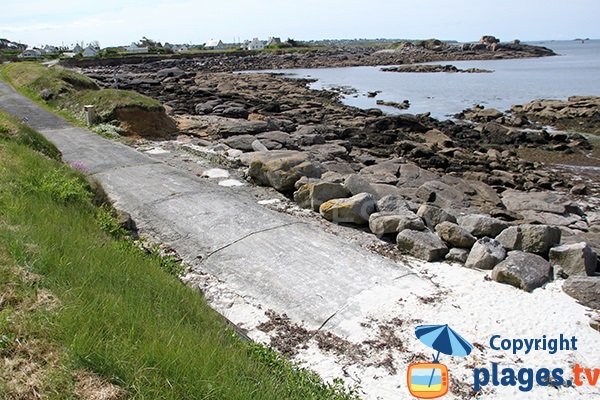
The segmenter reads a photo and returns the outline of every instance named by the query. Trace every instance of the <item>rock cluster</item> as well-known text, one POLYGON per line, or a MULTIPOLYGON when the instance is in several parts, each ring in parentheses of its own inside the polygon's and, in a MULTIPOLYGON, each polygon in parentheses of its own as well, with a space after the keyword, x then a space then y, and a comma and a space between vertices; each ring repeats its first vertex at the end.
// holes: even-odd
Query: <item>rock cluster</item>
POLYGON ((393 67, 387 67, 381 68, 382 71, 387 72, 414 73, 438 73, 442 72, 449 73, 492 73, 493 71, 489 70, 476 68, 460 69, 453 65, 442 65, 420 64, 415 64, 413 65, 405 65, 393 67))
POLYGON ((522 105, 513 106, 512 111, 517 115, 523 116, 542 123, 551 124, 561 129, 575 129, 581 132, 587 132, 596 134, 600 134, 600 97, 594 96, 573 96, 565 100, 536 100, 526 104, 522 105))

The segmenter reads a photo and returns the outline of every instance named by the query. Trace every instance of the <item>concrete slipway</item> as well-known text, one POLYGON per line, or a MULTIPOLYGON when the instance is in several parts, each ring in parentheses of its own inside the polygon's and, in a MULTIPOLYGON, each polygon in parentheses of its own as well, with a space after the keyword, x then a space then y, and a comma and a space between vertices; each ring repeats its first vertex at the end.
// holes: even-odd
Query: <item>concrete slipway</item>
MULTIPOLYGON (((363 248, 343 235, 330 233, 308 220, 272 210, 257 203, 247 187, 224 187, 211 180, 203 179, 122 144, 101 137, 87 130, 75 127, 24 98, 4 83, 0 83, 0 108, 18 117, 52 141, 62 151, 64 162, 82 164, 86 171, 101 183, 118 208, 131 214, 141 232, 173 248, 192 267, 184 280, 192 286, 200 288, 213 307, 248 332, 253 339, 268 342, 271 337, 292 337, 302 326, 304 336, 291 344, 297 346, 296 360, 320 373, 325 379, 341 377, 349 384, 358 385, 365 399, 397 399, 410 398, 406 388, 405 369, 411 361, 429 358, 429 351, 414 338, 414 327, 420 324, 450 324, 471 341, 483 345, 465 359, 441 359, 449 366, 453 378, 449 398, 469 398, 474 366, 489 366, 495 361, 518 368, 570 367, 575 361, 591 367, 600 367, 599 335, 588 326, 587 310, 561 292, 558 282, 529 294, 484 279, 485 273, 440 263, 396 262, 363 248), (496 333, 509 338, 555 336, 561 334, 578 336, 581 352, 547 353, 514 356, 489 349, 489 338, 496 333), (288 327, 266 333, 257 328, 272 312, 289 316, 288 327)), ((515 388, 490 388, 485 390, 481 398, 576 398, 598 396, 598 391, 588 387, 566 389, 538 388, 526 395, 515 388)))

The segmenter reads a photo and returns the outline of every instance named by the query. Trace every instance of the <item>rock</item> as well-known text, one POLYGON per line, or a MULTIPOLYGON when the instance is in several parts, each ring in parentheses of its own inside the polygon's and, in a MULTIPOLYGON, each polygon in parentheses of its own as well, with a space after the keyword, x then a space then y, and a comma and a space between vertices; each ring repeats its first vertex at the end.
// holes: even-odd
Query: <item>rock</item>
POLYGON ((391 195, 400 196, 401 194, 399 189, 392 185, 371 183, 361 176, 356 174, 347 177, 344 184, 350 191, 354 195, 360 193, 370 193, 378 200, 386 196, 391 195))
POLYGON ((566 280, 563 286, 563 291, 585 306, 596 310, 600 309, 600 278, 596 277, 573 276, 566 280))
POLYGON ((428 228, 433 229, 440 223, 445 222, 449 222, 456 223, 457 221, 456 217, 450 214, 441 208, 433 205, 428 204, 424 204, 417 210, 417 215, 424 220, 425 224, 428 228))
POLYGON ((462 192, 440 181, 429 181, 419 187, 416 192, 416 196, 424 202, 431 203, 444 208, 458 208, 466 206, 465 200, 462 192))
POLYGON ((554 268, 560 268, 564 274, 569 276, 578 275, 587 275, 591 276, 595 275, 598 257, 591 247, 585 242, 580 242, 580 243, 564 245, 556 247, 550 249, 549 256, 549 261, 554 268))
POLYGON ((450 262, 454 262, 458 263, 463 264, 467 261, 469 253, 469 250, 461 248, 452 248, 448 253, 445 258, 446 261, 450 262))
POLYGON ((431 232, 427 231, 418 231, 406 229, 398 233, 397 242, 398 248, 402 251, 416 258, 431 262, 442 260, 448 252, 448 248, 441 240, 438 236, 431 232))
POLYGON ((492 274, 492 279, 498 282, 508 284, 529 292, 542 286, 552 279, 552 268, 549 262, 537 255, 518 251, 513 251, 508 253, 508 258, 494 267, 492 274))
POLYGON ((315 178, 319 178, 321 174, 320 166, 309 159, 307 154, 293 151, 274 151, 270 152, 266 152, 248 153, 246 161, 249 165, 248 175, 252 178, 259 184, 273 187, 279 191, 286 192, 294 190, 294 183, 303 176, 315 178))
POLYGON ((494 238, 501 232, 508 227, 508 223, 498 219, 482 214, 473 214, 461 217, 458 220, 459 225, 472 235, 478 238, 487 237, 494 238))
POLYGON ((251 144, 251 146, 254 151, 261 152, 268 152, 269 150, 260 140, 256 139, 251 144))
POLYGON ((328 220, 337 223, 352 223, 361 225, 367 223, 371 214, 375 212, 376 203, 374 197, 370 194, 366 193, 362 193, 349 198, 329 200, 321 205, 319 210, 321 215, 328 220))
POLYGON ((439 176, 431 172, 421 168, 413 163, 401 164, 400 167, 397 186, 402 187, 412 187, 417 188, 421 186, 426 182, 439 179, 439 176))
POLYGON ((397 214, 388 212, 377 212, 370 215, 369 220, 369 227, 371 232, 380 237, 386 234, 394 233, 398 233, 399 229, 398 228, 401 216, 397 214))
POLYGON ((512 190, 507 190, 502 193, 502 201, 508 210, 516 212, 525 211, 533 211, 544 212, 563 215, 567 210, 568 199, 559 194, 552 192, 524 192, 512 190))
POLYGON ((247 110, 241 107, 229 107, 222 110, 219 114, 225 117, 234 118, 246 119, 248 117, 249 113, 247 110))
POLYGON ((545 212, 529 211, 525 210, 520 212, 522 216, 523 221, 529 224, 540 224, 545 225, 564 226, 568 226, 576 223, 581 221, 581 217, 577 215, 573 214, 569 214, 561 215, 550 213, 545 212))
POLYGON ((454 247, 470 249, 474 244, 478 240, 464 229, 458 225, 454 223, 448 222, 442 222, 435 227, 435 230, 439 237, 451 246, 454 247))
POLYGON ((408 203, 403 197, 394 195, 388 195, 383 197, 377 201, 377 210, 381 212, 402 212, 400 211, 410 210, 410 207, 408 203))
POLYGON ((521 230, 518 226, 514 226, 508 228, 500 233, 495 239, 500 242, 505 249, 509 251, 516 250, 521 250, 522 242, 522 235, 521 230))
POLYGON ((588 191, 587 188, 588 187, 584 184, 576 184, 571 188, 570 193, 574 195, 586 195, 588 191))
POLYGON ((316 183, 308 183, 300 187, 294 194, 294 200, 301 208, 311 209, 315 211, 319 211, 320 206, 325 202, 333 199, 337 199, 349 197, 351 193, 340 183, 318 182, 316 183))
POLYGON ((520 225, 521 234, 522 236, 520 250, 540 255, 540 256, 547 257, 549 250, 560 243, 561 235, 561 230, 558 228, 545 225, 520 225))
POLYGON ((425 224, 421 218, 411 211, 407 210, 401 212, 399 216, 398 231, 399 232, 406 229, 412 230, 421 231, 425 230, 425 224))
POLYGON ((116 213, 116 217, 118 225, 127 231, 135 233, 138 230, 135 222, 130 214, 126 212, 121 210, 117 210, 116 213))
POLYGON ((470 268, 475 268, 487 270, 491 270, 506 257, 506 252, 500 243, 496 240, 485 237, 485 238, 478 240, 473 246, 464 265, 470 268))
POLYGON ((218 133, 223 137, 227 137, 241 135, 254 135, 265 132, 269 130, 269 124, 265 121, 258 121, 236 120, 235 124, 220 126, 218 129, 218 133))

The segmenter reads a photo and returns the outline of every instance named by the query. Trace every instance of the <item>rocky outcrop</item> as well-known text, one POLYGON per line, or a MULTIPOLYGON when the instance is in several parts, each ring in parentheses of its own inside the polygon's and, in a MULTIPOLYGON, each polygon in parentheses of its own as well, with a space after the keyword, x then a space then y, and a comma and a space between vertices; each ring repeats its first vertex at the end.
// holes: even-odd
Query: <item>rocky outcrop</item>
POLYGON ((412 73, 439 73, 443 72, 448 73, 492 73, 493 71, 489 70, 476 68, 460 69, 453 65, 443 65, 421 64, 415 64, 413 65, 405 65, 393 67, 387 67, 381 68, 382 71, 387 72, 412 73))
POLYGON ((477 241, 473 246, 465 263, 465 266, 469 268, 474 268, 486 270, 491 270, 506 257, 506 253, 501 244, 497 241, 486 237, 477 241))
POLYGON ((536 100, 524 105, 513 106, 512 110, 515 114, 524 116, 536 121, 547 124, 551 124, 561 129, 575 129, 578 131, 600 134, 600 97, 588 96, 573 96, 565 100, 536 100))
POLYGON ((560 270, 560 274, 568 276, 581 275, 587 275, 591 276, 596 274, 598 256, 590 246, 584 242, 573 244, 568 244, 552 248, 549 253, 549 261, 555 268, 560 270))
POLYGON ((368 223, 370 215, 374 213, 376 209, 376 203, 374 197, 367 193, 361 193, 349 198, 329 200, 321 205, 319 211, 324 218, 335 223, 349 223, 361 225, 368 223))
POLYGON ((542 286, 552 279, 552 268, 549 262, 537 255, 532 254, 519 251, 513 251, 508 253, 507 259, 495 266, 492 272, 492 279, 498 282, 508 284, 529 292, 542 286))
POLYGON ((428 231, 416 231, 407 229, 400 232, 397 237, 397 245, 400 251, 419 259, 431 262, 443 260, 448 251, 447 247, 439 237, 433 233, 428 231))

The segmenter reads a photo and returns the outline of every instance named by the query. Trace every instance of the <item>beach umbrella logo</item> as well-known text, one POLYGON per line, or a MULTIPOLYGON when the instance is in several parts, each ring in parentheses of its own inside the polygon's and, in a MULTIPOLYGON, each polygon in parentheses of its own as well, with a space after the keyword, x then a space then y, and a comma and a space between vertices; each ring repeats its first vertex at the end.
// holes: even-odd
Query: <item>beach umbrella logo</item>
POLYGON ((447 394, 449 385, 449 375, 447 366, 439 362, 440 353, 450 356, 464 357, 470 354, 473 348, 471 344, 455 331, 447 325, 426 325, 418 326, 415 330, 415 335, 422 343, 436 351, 433 355, 433 361, 430 363, 414 363, 409 366, 407 376, 408 387, 411 394, 416 397, 422 399, 431 399, 441 397, 447 394))

